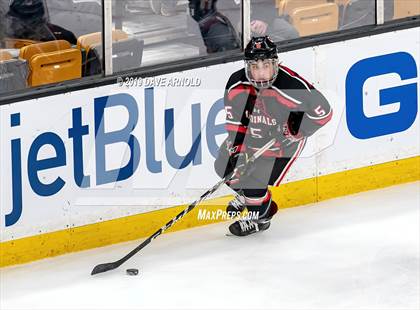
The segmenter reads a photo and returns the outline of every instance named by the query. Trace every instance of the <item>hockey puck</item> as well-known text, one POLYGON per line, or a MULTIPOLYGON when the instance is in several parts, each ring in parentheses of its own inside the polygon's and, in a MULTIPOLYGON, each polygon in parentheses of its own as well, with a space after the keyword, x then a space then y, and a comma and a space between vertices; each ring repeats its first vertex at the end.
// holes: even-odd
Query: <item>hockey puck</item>
POLYGON ((137 269, 131 268, 133 269, 127 269, 126 272, 127 274, 133 276, 138 275, 139 270, 137 269))

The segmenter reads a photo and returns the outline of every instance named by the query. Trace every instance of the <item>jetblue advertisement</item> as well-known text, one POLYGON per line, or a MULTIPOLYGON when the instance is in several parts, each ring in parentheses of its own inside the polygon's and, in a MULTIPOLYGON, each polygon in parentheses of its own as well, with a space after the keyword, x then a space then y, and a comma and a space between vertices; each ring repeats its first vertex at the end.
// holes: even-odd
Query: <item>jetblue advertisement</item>
MULTIPOLYGON (((0 123, 1 150, 0 217, 1 242, 24 237, 151 211, 191 202, 218 180, 213 165, 219 146, 226 136, 223 97, 225 85, 231 73, 243 67, 242 61, 171 74, 156 78, 119 79, 118 84, 68 93, 1 106, 0 123)), ((419 155, 419 74, 420 44, 418 35, 416 45, 412 41, 417 28, 289 52, 280 55, 280 61, 306 78, 327 97, 334 111, 333 120, 309 139, 306 147, 283 181, 289 182, 419 155)), ((226 187, 218 195, 230 194, 226 187)))

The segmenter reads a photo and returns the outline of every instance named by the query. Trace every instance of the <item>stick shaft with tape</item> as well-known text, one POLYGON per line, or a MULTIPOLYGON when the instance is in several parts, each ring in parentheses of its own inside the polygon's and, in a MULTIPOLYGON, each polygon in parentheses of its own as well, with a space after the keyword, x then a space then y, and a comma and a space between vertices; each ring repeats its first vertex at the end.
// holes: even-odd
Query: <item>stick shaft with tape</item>
MULTIPOLYGON (((100 264, 94 267, 91 273, 93 275, 115 269, 119 267, 146 246, 153 240, 163 233, 163 232, 171 227, 188 213, 195 208, 198 204, 209 196, 217 190, 221 186, 227 181, 231 179, 234 174, 236 173, 236 169, 233 171, 218 182, 211 188, 204 193, 196 200, 187 207, 153 234, 126 255, 120 259, 113 262, 100 264)), ((246 169, 247 166, 251 164, 275 143, 275 139, 272 139, 265 145, 252 155, 243 168, 246 169)))

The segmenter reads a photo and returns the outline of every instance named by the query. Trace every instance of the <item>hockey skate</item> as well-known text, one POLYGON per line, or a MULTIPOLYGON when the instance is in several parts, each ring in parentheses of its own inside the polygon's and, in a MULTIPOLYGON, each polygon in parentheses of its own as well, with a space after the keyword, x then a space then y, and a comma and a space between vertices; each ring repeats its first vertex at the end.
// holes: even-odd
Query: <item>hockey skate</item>
POLYGON ((235 222, 229 226, 229 230, 233 235, 238 236, 247 236, 251 234, 258 233, 256 232, 267 230, 270 226, 273 215, 277 212, 278 208, 275 202, 270 200, 270 205, 264 215, 260 217, 256 220, 250 219, 241 219, 235 222))
POLYGON ((246 206, 243 197, 239 196, 235 196, 235 198, 229 202, 227 207, 226 209, 227 214, 238 215, 245 210, 246 206))
POLYGON ((246 236, 262 231, 266 230, 270 227, 271 223, 269 218, 265 220, 239 220, 235 222, 229 226, 229 230, 233 235, 238 236, 246 236))

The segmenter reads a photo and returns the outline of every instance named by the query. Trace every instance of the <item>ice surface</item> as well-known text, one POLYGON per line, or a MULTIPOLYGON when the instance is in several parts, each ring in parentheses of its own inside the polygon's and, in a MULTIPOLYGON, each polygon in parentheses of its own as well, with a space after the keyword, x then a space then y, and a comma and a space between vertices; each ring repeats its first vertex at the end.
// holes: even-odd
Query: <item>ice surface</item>
POLYGON ((158 238, 117 270, 94 276, 89 276, 94 265, 119 259, 137 245, 142 240, 62 256, 0 270, 0 309, 212 309, 216 308, 265 309, 420 309, 419 285, 420 183, 417 182, 368 192, 297 208, 283 210, 277 214, 269 230, 246 238, 226 237, 227 223, 217 224, 164 235, 158 238), (139 268, 139 276, 129 276, 124 272, 128 268, 139 268))

